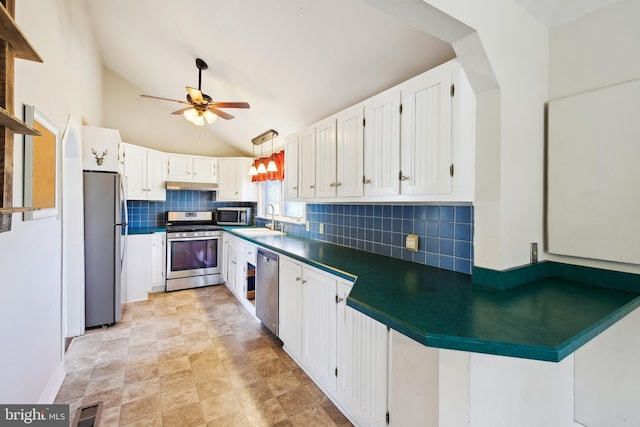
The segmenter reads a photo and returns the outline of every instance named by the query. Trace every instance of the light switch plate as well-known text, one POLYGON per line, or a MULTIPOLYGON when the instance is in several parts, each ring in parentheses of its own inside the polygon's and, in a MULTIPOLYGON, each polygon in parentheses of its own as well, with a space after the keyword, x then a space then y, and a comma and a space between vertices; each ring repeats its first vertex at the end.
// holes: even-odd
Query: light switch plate
POLYGON ((414 234, 408 234, 406 238, 406 245, 405 245, 407 249, 414 252, 418 252, 419 242, 419 236, 414 234))

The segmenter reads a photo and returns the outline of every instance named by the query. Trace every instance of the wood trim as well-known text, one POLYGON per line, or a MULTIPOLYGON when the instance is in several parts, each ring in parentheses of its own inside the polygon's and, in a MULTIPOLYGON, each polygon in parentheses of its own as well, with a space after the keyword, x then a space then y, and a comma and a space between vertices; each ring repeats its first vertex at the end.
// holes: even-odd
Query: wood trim
MULTIPOLYGON (((14 204, 12 198, 13 192, 13 133, 9 128, 2 126, 0 130, 0 191, 2 195, 2 202, 0 207, 10 207, 14 204)), ((0 41, 0 105, 6 107, 7 112, 12 113, 14 100, 13 95, 14 57, 11 49, 9 45, 6 41, 0 41)), ((1 214, 0 232, 10 231, 12 216, 11 214, 1 214)), ((10 7, 11 0, 7 0, 7 6, 10 7)))

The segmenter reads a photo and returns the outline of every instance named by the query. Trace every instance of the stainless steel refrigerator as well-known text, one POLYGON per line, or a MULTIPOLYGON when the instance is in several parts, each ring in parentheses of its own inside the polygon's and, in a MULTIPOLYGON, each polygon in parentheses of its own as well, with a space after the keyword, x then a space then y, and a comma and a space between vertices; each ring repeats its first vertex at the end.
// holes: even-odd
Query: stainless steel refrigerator
POLYGON ((120 321, 122 312, 121 293, 121 277, 126 245, 126 203, 121 177, 118 173, 97 171, 84 171, 83 179, 84 189, 85 286, 85 328, 110 325, 120 321))

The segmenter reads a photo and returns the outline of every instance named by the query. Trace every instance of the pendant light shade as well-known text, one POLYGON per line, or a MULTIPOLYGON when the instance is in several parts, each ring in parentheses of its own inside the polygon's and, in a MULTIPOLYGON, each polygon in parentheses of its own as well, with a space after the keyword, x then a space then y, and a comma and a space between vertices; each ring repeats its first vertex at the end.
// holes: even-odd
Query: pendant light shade
POLYGON ((257 170, 258 174, 263 174, 267 172, 267 170, 263 162, 260 162, 258 167, 257 170))
POLYGON ((267 166, 266 171, 271 172, 277 172, 277 166, 274 160, 273 159, 273 132, 271 135, 271 151, 272 151, 271 155, 270 160, 267 166))

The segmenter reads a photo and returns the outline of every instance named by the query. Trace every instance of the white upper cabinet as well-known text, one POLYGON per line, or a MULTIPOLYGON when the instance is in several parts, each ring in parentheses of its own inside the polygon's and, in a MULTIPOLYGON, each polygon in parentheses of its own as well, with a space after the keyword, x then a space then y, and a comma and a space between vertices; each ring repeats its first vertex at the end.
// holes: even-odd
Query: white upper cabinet
POLYGON ((315 146, 315 163, 316 177, 315 182, 316 186, 316 190, 315 194, 317 198, 336 197, 336 122, 334 116, 315 125, 315 133, 316 137, 315 146))
POLYGON ((298 194, 299 198, 314 198, 316 194, 315 188, 316 186, 316 178, 315 169, 316 165, 315 158, 315 152, 316 138, 315 127, 309 127, 298 134, 298 142, 299 160, 298 165, 299 169, 298 182, 298 194))
POLYGON ((336 115, 337 148, 336 159, 336 189, 338 197, 349 197, 362 196, 364 190, 363 186, 364 164, 364 136, 363 105, 359 104, 341 112, 336 115))
POLYGON ((216 199, 218 201, 257 201, 256 184, 251 182, 251 178, 248 174, 250 167, 253 162, 253 158, 236 157, 231 158, 218 158, 219 177, 218 188, 216 199))
POLYGON ((127 192, 127 198, 133 200, 166 200, 166 157, 164 153, 159 151, 150 149, 130 144, 123 143, 124 147, 124 174, 126 178, 127 192))
POLYGON ((298 133, 287 136, 285 139, 285 197, 287 199, 297 199, 298 197, 299 158, 298 139, 298 133))
POLYGON ((286 163, 286 199, 312 199, 324 201, 368 202, 473 201, 474 190, 475 132, 475 98, 470 85, 460 65, 455 61, 449 61, 290 136, 285 143, 286 163))
POLYGON ((217 167, 218 159, 210 157, 196 156, 177 154, 168 154, 168 172, 167 176, 169 181, 188 181, 212 183, 217 183, 217 167))
POLYGON ((402 110, 401 119, 401 150, 400 193, 408 195, 439 194, 451 192, 452 175, 451 142, 451 65, 445 64, 429 71, 400 85, 402 110))
POLYGON ((365 102, 364 108, 365 113, 364 166, 364 196, 386 196, 399 194, 400 150, 400 92, 396 87, 371 98, 365 102))

